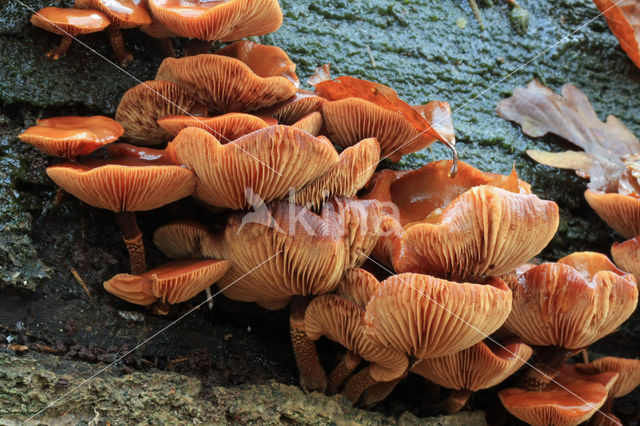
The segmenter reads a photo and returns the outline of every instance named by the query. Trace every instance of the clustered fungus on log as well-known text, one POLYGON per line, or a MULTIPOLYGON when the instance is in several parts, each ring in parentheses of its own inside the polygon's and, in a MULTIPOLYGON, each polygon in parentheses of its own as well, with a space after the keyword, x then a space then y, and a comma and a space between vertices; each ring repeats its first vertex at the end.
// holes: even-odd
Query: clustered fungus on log
MULTIPOLYGON (((114 211, 129 253, 131 270, 103 282, 105 290, 122 299, 166 315, 171 304, 185 302, 215 284, 226 298, 256 304, 271 311, 289 308, 291 341, 303 389, 331 393, 343 392, 352 403, 368 407, 384 399, 410 373, 449 390, 448 396, 434 405, 435 412, 453 413, 471 404, 473 392, 509 383, 497 394, 508 412, 535 425, 575 425, 592 417, 601 424, 616 423, 611 402, 640 384, 640 361, 607 357, 588 363, 570 363, 572 356, 613 331, 631 315, 639 300, 636 279, 599 253, 573 253, 553 263, 533 260, 553 238, 559 223, 558 205, 535 196, 529 184, 519 179, 515 169, 508 175, 484 172, 458 160, 451 110, 446 102, 433 101, 415 107, 402 100, 391 87, 345 75, 332 79, 327 65, 319 68, 309 81, 316 91, 301 89, 295 65, 281 48, 240 40, 210 54, 211 40, 229 41, 275 31, 283 23, 278 1, 76 0, 76 9, 45 8, 31 22, 64 36, 61 46, 49 54, 54 59, 64 54, 71 37, 110 26, 114 50, 119 61, 129 62, 119 29, 138 27, 158 38, 179 36, 197 39, 188 48, 192 56, 164 59, 154 79, 135 86, 124 93, 113 120, 108 117, 59 117, 42 119, 18 137, 47 154, 68 160, 48 167, 47 173, 62 190, 92 206, 114 211), (210 223, 177 220, 155 229, 152 242, 172 261, 146 270, 145 243, 134 212, 153 210, 188 197, 197 198, 210 223), (387 158, 394 162, 439 140, 451 149, 453 158, 434 161, 416 170, 381 169, 380 162, 387 158), (332 365, 321 361, 315 342, 326 337, 345 348, 332 365)), ((534 137, 552 131, 574 141, 589 153, 530 153, 542 163, 575 168, 594 182, 585 195, 590 205, 629 241, 613 246, 613 257, 623 269, 638 275, 640 246, 640 163, 629 153, 640 152, 640 143, 615 119, 582 127, 578 124, 595 118, 585 97, 569 86, 564 99, 535 82, 499 105, 499 114, 523 124, 523 130, 534 137), (547 111, 561 111, 587 133, 560 129, 547 111), (622 137, 623 148, 605 150, 601 139, 622 137)))

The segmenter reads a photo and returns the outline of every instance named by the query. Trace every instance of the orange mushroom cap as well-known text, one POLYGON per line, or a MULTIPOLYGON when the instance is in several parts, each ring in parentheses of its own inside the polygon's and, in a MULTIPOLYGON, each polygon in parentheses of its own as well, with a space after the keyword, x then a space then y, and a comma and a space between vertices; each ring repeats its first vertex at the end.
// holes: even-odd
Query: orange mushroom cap
POLYGON ((371 377, 377 381, 389 381, 397 378, 404 374, 408 366, 408 358, 403 352, 377 344, 365 337, 363 317, 366 311, 354 303, 334 294, 327 294, 314 298, 309 304, 305 313, 304 325, 307 336, 312 340, 316 340, 324 336, 340 344, 350 351, 372 363, 369 370, 371 377))
POLYGON ((280 48, 268 46, 251 50, 238 59, 220 54, 204 54, 181 58, 166 58, 160 66, 156 75, 156 80, 165 80, 173 82, 196 94, 206 103, 210 110, 221 112, 251 111, 267 107, 287 99, 296 93, 296 84, 292 83, 290 60, 280 48), (265 56, 276 63, 261 62, 265 56))
POLYGON ((380 156, 380 149, 376 139, 370 138, 362 141, 355 145, 344 150, 340 155, 337 162, 333 164, 331 168, 294 194, 294 202, 303 205, 310 204, 317 208, 325 199, 334 196, 345 196, 350 197, 355 196, 356 192, 364 186, 374 172, 380 156))
POLYGON ((155 231, 153 239, 155 245, 168 257, 174 259, 182 259, 203 257, 201 245, 202 241, 212 238, 206 226, 190 221, 177 221, 160 227, 155 231))
POLYGON ((335 290, 344 271, 362 264, 375 244, 381 210, 378 202, 360 201, 345 198, 338 198, 324 204, 321 216, 300 206, 280 201, 254 212, 243 214, 237 213, 229 217, 225 231, 221 234, 201 241, 201 252, 206 257, 229 259, 233 265, 228 273, 218 284, 226 296, 234 300, 249 302, 257 302, 268 309, 277 309, 283 307, 292 295, 312 295, 323 294, 335 290))
POLYGON ((322 114, 318 111, 315 111, 302 118, 290 126, 296 128, 303 130, 316 136, 319 134, 322 128, 323 124, 322 114))
POLYGON ((95 9, 100 11, 106 15, 116 27, 123 28, 132 28, 145 25, 150 25, 152 21, 151 17, 146 9, 145 4, 142 0, 75 0, 74 7, 78 8, 95 9))
POLYGON ((157 145, 169 140, 171 135, 158 125, 157 120, 163 117, 178 114, 204 115, 207 111, 205 106, 193 95, 181 87, 171 82, 156 80, 141 83, 126 91, 121 99, 116 112, 115 118, 125 129, 125 137, 139 145, 157 145))
POLYGON ((632 238, 640 234, 640 196, 612 193, 607 193, 591 190, 586 190, 584 195, 588 203, 607 224, 617 232, 627 238, 632 238))
POLYGON ((223 276, 230 267, 230 262, 223 260, 186 260, 167 263, 139 275, 119 274, 104 283, 104 289, 118 297, 135 304, 147 305, 159 300, 164 303, 176 304, 190 299, 210 286, 223 276))
POLYGON ((363 269, 358 268, 354 268, 347 271, 345 275, 339 284, 337 292, 341 297, 354 303, 364 310, 372 295, 377 291, 381 284, 371 273, 363 269))
POLYGON ((204 129, 215 137, 223 144, 234 140, 254 131, 262 129, 276 123, 269 121, 268 123, 263 117, 242 113, 230 113, 212 117, 197 117, 182 115, 174 115, 162 117, 157 120, 160 127, 172 136, 176 136, 183 129, 189 127, 196 127, 204 129))
POLYGON ((498 395, 506 409, 519 419, 535 426, 544 426, 548 425, 561 426, 571 426, 580 424, 590 418, 606 401, 609 389, 613 386, 618 377, 617 373, 610 372, 591 375, 582 374, 575 370, 574 366, 564 365, 555 381, 551 382, 544 391, 527 391, 522 389, 510 388, 499 391, 498 395))
POLYGON ((196 128, 186 128, 180 132, 167 148, 180 163, 193 170, 197 177, 196 197, 214 206, 236 209, 246 208, 251 205, 283 198, 289 194, 290 188, 301 188, 328 171, 340 158, 329 141, 317 138, 301 130, 285 126, 272 126, 251 133, 224 145, 206 131, 196 128))
POLYGON ((277 0, 223 0, 219 1, 203 0, 192 0, 187 2, 179 0, 148 0, 149 7, 154 17, 178 36, 210 41, 230 41, 252 36, 264 35, 278 30, 282 24, 283 16, 277 0))
POLYGON ((393 276, 382 282, 380 287, 367 303, 365 319, 367 337, 381 345, 395 348, 415 357, 425 359, 439 357, 455 353, 474 345, 499 328, 506 319, 511 309, 511 294, 505 283, 496 277, 486 285, 452 282, 425 275, 405 273, 393 276))
POLYGON ((190 195, 195 188, 195 175, 189 170, 170 162, 160 151, 149 154, 142 149, 124 144, 116 144, 112 152, 119 157, 108 160, 91 159, 82 163, 64 163, 48 167, 46 172, 58 186, 90 205, 118 212, 128 211, 128 212, 149 210, 157 208, 190 195))
POLYGON ((617 266, 627 272, 633 274, 637 282, 640 278, 640 236, 639 236, 620 243, 617 242, 612 245, 611 250, 612 257, 617 266))
POLYGON ((234 58, 239 60, 248 66, 256 75, 266 78, 273 76, 283 76, 290 80, 297 88, 299 85, 299 80, 296 74, 296 65, 289 58, 285 51, 279 47, 266 45, 261 44, 245 40, 240 40, 216 51, 215 54, 234 58))
POLYGON ((304 117, 313 112, 320 111, 322 105, 326 100, 312 92, 300 88, 293 96, 279 103, 260 111, 260 114, 269 115, 277 119, 279 123, 287 125, 292 125, 304 117))
POLYGON ((322 105, 326 128, 330 138, 342 146, 348 146, 366 137, 376 137, 380 143, 383 157, 397 162, 405 154, 417 151, 426 147, 437 140, 441 140, 451 147, 455 146, 455 140, 449 106, 446 102, 434 102, 415 108, 401 100, 393 89, 381 84, 346 76, 342 76, 332 80, 321 81, 315 85, 316 93, 329 101, 322 105))
POLYGON ((586 364, 576 364, 577 371, 587 374, 594 374, 606 372, 614 372, 619 373, 619 377, 611 389, 609 393, 611 397, 616 398, 622 397, 630 393, 640 385, 640 360, 606 356, 586 364))
POLYGON ((525 364, 532 354, 532 348, 521 342, 513 342, 499 345, 492 342, 488 344, 482 341, 473 346, 457 353, 441 357, 421 360, 412 366, 411 371, 443 387, 451 389, 476 391, 496 386, 514 373, 525 364))
POLYGON ((603 254, 588 252, 572 254, 561 259, 556 263, 545 263, 531 268, 517 278, 507 281, 513 293, 513 308, 505 324, 505 328, 519 337, 528 344, 539 346, 556 346, 568 349, 581 349, 611 333, 631 315, 635 309, 638 298, 638 290, 634 277, 618 269, 603 254))
POLYGON ((96 10, 52 7, 46 7, 31 16, 31 24, 35 26, 58 35, 75 37, 79 35, 92 33, 102 31, 112 23, 106 15, 96 10))
POLYGON ((640 67, 640 4, 634 0, 620 0, 616 1, 610 0, 594 0, 597 7, 603 13, 612 32, 619 41, 622 48, 637 67, 640 67))
POLYGON ((73 116, 65 116, 37 120, 36 125, 27 129, 18 136, 21 140, 37 148, 48 155, 70 159, 74 159, 78 156, 88 155, 99 148, 117 140, 124 132, 122 126, 110 118, 102 116, 83 117, 73 116))

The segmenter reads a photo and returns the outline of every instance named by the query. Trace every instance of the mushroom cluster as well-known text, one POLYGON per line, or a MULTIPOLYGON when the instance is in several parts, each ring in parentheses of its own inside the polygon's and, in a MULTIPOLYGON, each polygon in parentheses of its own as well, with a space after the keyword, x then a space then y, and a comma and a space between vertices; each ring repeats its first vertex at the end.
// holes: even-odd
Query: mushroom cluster
POLYGON ((65 55, 74 37, 109 29, 109 38, 116 58, 124 67, 133 60, 133 56, 126 50, 121 30, 126 29, 137 28, 149 35, 160 40, 169 56, 175 54, 170 37, 179 37, 192 39, 186 51, 186 55, 208 52, 212 42, 238 40, 246 37, 264 35, 278 30, 282 24, 283 16, 277 0, 228 0, 222 1, 200 0, 75 0, 73 8, 46 7, 33 14, 31 18, 31 24, 63 37, 60 45, 50 51, 47 55, 50 59, 56 60, 65 55))
MULTIPOLYGON (((555 235, 560 217, 556 203, 538 198, 514 170, 508 176, 484 172, 458 160, 450 108, 446 102, 434 101, 418 106, 407 104, 388 86, 347 76, 331 79, 328 66, 320 67, 309 81, 315 91, 301 90, 295 65, 281 48, 238 40, 215 52, 163 60, 154 79, 137 85, 124 93, 113 119, 108 117, 59 117, 40 120, 19 138, 44 152, 67 160, 47 167, 47 173, 61 189, 92 206, 114 211, 130 256, 131 270, 104 281, 104 289, 122 299, 167 315, 170 304, 182 303, 215 284, 223 295, 236 301, 256 303, 270 312, 290 306, 290 335, 303 389, 331 393, 343 392, 352 403, 370 406, 382 400, 411 372, 451 391, 434 409, 451 414, 468 405, 472 393, 508 381, 512 387, 500 390, 499 397, 509 413, 532 424, 577 424, 596 414, 611 422, 611 400, 628 392, 640 382, 636 361, 604 359, 576 365, 566 363, 572 356, 613 331, 633 313, 638 299, 636 280, 598 253, 574 253, 555 262, 530 264, 555 235), (152 241, 171 261, 147 270, 143 237, 134 212, 153 210, 187 197, 194 197, 207 213, 208 224, 179 220, 156 228, 152 241), (416 170, 379 169, 380 160, 399 161, 403 155, 421 150, 437 140, 451 148, 452 158, 431 162, 416 170), (315 346, 318 339, 328 338, 345 348, 328 375, 315 346)), ((145 24, 152 33, 224 41, 277 29, 282 18, 277 1, 179 2, 168 0, 76 1, 76 6, 97 9, 86 14, 96 27, 110 24, 114 32, 133 26, 134 17, 154 16, 145 24), (107 4, 129 11, 127 21, 108 11, 107 4)))

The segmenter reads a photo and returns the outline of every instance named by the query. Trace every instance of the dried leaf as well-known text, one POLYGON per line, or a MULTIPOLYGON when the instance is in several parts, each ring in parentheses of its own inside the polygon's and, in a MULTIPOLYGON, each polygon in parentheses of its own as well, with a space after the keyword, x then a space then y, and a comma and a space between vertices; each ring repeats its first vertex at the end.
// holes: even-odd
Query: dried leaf
POLYGON ((313 75, 310 76, 307 81, 309 85, 314 86, 324 81, 331 80, 330 64, 328 63, 318 67, 317 67, 313 75))
POLYGON ((586 151, 581 154, 571 151, 559 154, 551 155, 537 151, 527 152, 534 160, 554 167, 575 169, 581 177, 590 177, 590 189, 609 191, 616 189, 619 178, 627 170, 623 160, 627 156, 640 152, 640 141, 616 118, 610 115, 605 122, 600 121, 588 99, 581 91, 571 84, 563 85, 561 97, 537 81, 533 79, 526 88, 517 87, 514 91, 512 97, 502 100, 498 105, 497 110, 499 117, 519 123, 522 127, 522 132, 531 137, 540 137, 548 133, 554 133, 586 151))
POLYGON ((640 3, 636 0, 593 0, 598 8, 604 15, 611 30, 618 40, 622 48, 633 62, 640 68, 640 3))

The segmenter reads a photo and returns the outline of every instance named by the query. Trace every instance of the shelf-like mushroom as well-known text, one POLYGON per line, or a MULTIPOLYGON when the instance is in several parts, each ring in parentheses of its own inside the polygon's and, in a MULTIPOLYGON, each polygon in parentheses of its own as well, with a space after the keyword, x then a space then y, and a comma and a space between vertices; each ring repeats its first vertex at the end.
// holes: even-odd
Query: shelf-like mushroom
POLYGON ((48 155, 74 160, 79 156, 89 155, 96 150, 117 140, 122 136, 124 131, 121 125, 109 117, 99 116, 86 117, 72 116, 63 116, 36 120, 36 126, 30 127, 19 135, 20 140, 33 146, 48 155))
POLYGON ((47 173, 59 187, 92 206, 114 211, 130 255, 132 275, 145 272, 145 258, 142 234, 137 224, 134 212, 155 209, 190 195, 195 188, 195 176, 191 171, 172 162, 165 156, 163 151, 144 149, 124 144, 117 144, 109 146, 112 159, 92 159, 81 163, 69 162, 47 167, 47 173))
POLYGON ((110 19, 104 14, 97 10, 68 8, 46 7, 33 14, 30 20, 31 24, 45 30, 62 36, 62 40, 58 46, 47 53, 47 57, 53 60, 56 60, 65 55, 75 37, 82 35, 101 31, 108 27, 111 23, 110 19))

